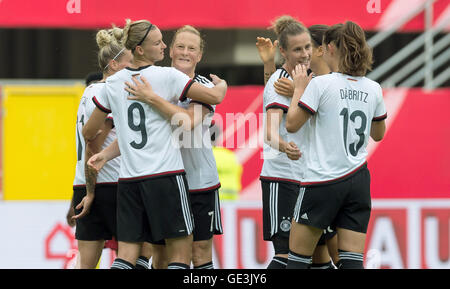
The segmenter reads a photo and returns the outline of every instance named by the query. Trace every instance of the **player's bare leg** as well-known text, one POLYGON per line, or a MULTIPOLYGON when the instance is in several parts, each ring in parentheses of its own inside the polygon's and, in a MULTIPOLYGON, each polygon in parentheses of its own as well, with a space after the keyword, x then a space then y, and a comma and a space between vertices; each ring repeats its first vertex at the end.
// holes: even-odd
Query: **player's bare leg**
POLYGON ((80 265, 79 269, 95 269, 97 265, 103 250, 104 246, 104 240, 88 241, 78 240, 78 245, 80 265))
POLYGON ((316 228, 302 224, 300 224, 293 220, 291 226, 289 241, 289 252, 287 269, 304 268, 309 268, 312 261, 312 255, 315 249, 317 243, 319 239, 323 232, 323 229, 316 228))
POLYGON ((168 258, 169 263, 168 268, 185 267, 187 270, 190 266, 192 255, 192 250, 193 236, 191 233, 190 235, 177 238, 166 239, 166 246, 168 258), (171 265, 176 264, 176 267, 171 265))
POLYGON ((194 267, 198 267, 212 262, 212 240, 214 239, 210 238, 212 239, 197 241, 193 242, 192 251, 192 260, 194 267))
POLYGON ((329 255, 327 246, 325 244, 323 245, 317 245, 312 256, 312 260, 313 264, 322 264, 329 263, 331 259, 330 255, 329 255))
POLYGON ((136 261, 136 269, 149 269, 149 260, 152 256, 152 244, 151 244, 147 242, 143 242, 142 245, 139 258, 136 261))
POLYGON ((337 264, 339 260, 338 249, 338 241, 337 234, 330 239, 326 241, 326 244, 328 249, 328 253, 332 260, 334 264, 337 264))
POLYGON ((366 234, 364 233, 353 231, 346 229, 341 228, 337 228, 338 241, 339 255, 339 262, 338 268, 343 269, 363 269, 363 257, 365 246, 366 234))
POLYGON ((152 244, 153 255, 152 256, 152 265, 153 269, 167 269, 168 265, 168 257, 166 247, 165 245, 160 245, 152 244))
POLYGON ((118 269, 134 269, 136 261, 139 256, 142 246, 142 242, 128 242, 118 241, 118 255, 112 264, 111 268, 118 269))

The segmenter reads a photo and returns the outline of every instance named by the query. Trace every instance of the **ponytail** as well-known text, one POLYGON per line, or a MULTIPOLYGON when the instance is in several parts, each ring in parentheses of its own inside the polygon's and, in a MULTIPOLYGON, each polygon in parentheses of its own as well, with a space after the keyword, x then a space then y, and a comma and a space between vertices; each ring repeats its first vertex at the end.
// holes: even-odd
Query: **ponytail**
POLYGON ((348 21, 343 24, 336 24, 326 31, 324 37, 324 43, 327 45, 333 41, 338 50, 340 55, 339 68, 340 72, 348 75, 357 76, 365 76, 367 72, 372 69, 373 57, 372 50, 367 44, 364 31, 360 26, 353 22, 348 21))

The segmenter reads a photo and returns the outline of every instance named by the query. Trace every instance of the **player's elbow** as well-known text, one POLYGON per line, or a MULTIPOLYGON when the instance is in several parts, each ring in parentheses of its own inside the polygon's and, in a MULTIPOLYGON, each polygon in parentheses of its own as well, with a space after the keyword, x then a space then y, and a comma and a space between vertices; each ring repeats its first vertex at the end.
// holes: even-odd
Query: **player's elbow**
POLYGON ((287 132, 292 133, 293 133, 297 132, 299 128, 298 124, 291 120, 287 118, 286 119, 286 123, 285 125, 287 132))
POLYGON ((384 134, 371 134, 371 138, 376 142, 377 142, 381 141, 384 137, 384 134))
POLYGON ((93 139, 95 136, 95 131, 89 127, 90 126, 85 125, 82 130, 82 134, 85 141, 89 141, 93 139))

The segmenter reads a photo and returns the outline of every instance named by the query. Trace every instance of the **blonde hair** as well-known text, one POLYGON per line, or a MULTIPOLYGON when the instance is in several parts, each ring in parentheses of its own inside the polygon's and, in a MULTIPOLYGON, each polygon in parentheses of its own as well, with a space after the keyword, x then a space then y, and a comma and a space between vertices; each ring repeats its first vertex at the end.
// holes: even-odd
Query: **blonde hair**
POLYGON ((197 29, 190 25, 185 25, 177 30, 172 38, 171 47, 174 45, 177 35, 183 32, 188 32, 198 36, 200 39, 200 51, 203 52, 205 46, 205 42, 201 35, 201 34, 197 29))
POLYGON ((140 20, 132 22, 130 19, 126 19, 126 24, 123 30, 124 37, 123 35, 122 43, 124 47, 134 52, 135 48, 142 43, 150 30, 157 29, 150 21, 146 20, 140 20))
POLYGON ((367 44, 364 31, 360 26, 353 22, 348 21, 343 24, 336 24, 326 31, 323 39, 325 44, 334 43, 338 50, 340 55, 339 68, 340 72, 348 75, 357 76, 365 76, 367 72, 372 69, 373 57, 372 49, 367 44))
POLYGON ((271 27, 276 34, 279 42, 280 47, 286 50, 288 45, 288 36, 293 36, 304 33, 309 33, 308 29, 300 22, 291 16, 287 15, 284 15, 279 17, 273 22, 271 27))
POLYGON ((123 29, 116 27, 107 30, 105 29, 98 31, 96 35, 96 41, 99 48, 98 57, 98 64, 102 71, 106 71, 109 65, 109 61, 116 58, 120 57, 124 49, 124 48, 121 42, 123 35, 123 29))

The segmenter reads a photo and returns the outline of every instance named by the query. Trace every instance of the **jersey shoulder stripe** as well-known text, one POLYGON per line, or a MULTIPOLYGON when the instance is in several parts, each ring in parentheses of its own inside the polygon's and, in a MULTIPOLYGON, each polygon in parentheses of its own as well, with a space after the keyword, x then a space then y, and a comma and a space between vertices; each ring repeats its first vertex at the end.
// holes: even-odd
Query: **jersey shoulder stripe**
POLYGON ((196 82, 204 84, 212 84, 212 82, 208 79, 205 77, 198 74, 196 74, 193 80, 196 82))
POLYGON ((106 108, 100 104, 95 96, 92 99, 92 100, 97 107, 98 108, 102 111, 106 113, 111 113, 111 110, 110 110, 106 108))
POLYGON ((283 78, 283 77, 286 78, 290 78, 290 76, 288 72, 283 68, 280 68, 280 73, 278 79, 283 78))
POLYGON ((300 100, 298 104, 298 106, 302 108, 307 110, 307 111, 313 115, 317 112, 316 111, 306 104, 300 100))
POLYGON ((279 103, 275 102, 272 103, 268 104, 266 107, 266 112, 268 109, 275 108, 282 109, 286 114, 289 108, 289 106, 279 103))
POLYGON ((187 98, 187 93, 189 89, 192 85, 194 82, 193 80, 189 80, 185 87, 184 88, 179 98, 180 101, 182 102, 186 100, 187 98))
POLYGON ((380 116, 376 117, 375 117, 371 120, 373 121, 381 121, 387 118, 387 113, 384 114, 380 116))

